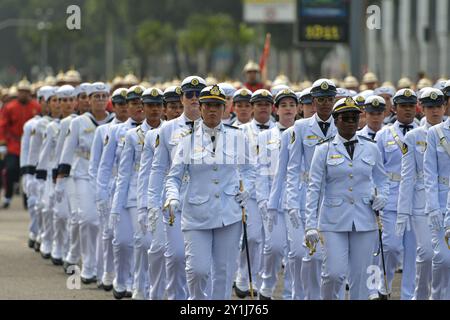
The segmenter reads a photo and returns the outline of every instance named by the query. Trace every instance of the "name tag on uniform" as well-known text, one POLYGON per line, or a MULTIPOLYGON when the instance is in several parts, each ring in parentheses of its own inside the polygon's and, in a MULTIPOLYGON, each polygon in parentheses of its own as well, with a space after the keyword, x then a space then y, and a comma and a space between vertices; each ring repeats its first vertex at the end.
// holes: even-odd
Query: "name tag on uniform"
POLYGON ((426 146, 427 145, 426 141, 417 141, 416 144, 420 146, 426 146))
POLYGON ((387 145, 389 146, 394 145, 397 143, 394 141, 387 141, 387 145))
POLYGON ((330 158, 333 159, 338 159, 343 158, 343 155, 339 155, 341 154, 337 155, 331 155, 330 158))
POLYGON ((306 137, 308 140, 315 140, 319 139, 319 137, 315 135, 310 135, 306 137))
POLYGON ((90 129, 86 129, 85 128, 84 133, 90 133, 95 131, 95 128, 88 128, 90 129))

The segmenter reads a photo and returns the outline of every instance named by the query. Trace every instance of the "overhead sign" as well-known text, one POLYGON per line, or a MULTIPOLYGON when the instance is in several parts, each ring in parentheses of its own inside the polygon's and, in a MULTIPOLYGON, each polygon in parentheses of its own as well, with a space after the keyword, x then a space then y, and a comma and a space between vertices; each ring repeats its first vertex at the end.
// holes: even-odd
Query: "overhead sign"
POLYGON ((243 0, 244 4, 244 20, 249 23, 294 23, 296 20, 296 0, 243 0))
POLYGON ((345 43, 349 41, 350 4, 350 0, 298 0, 297 11, 297 16, 296 39, 300 44, 313 43, 323 44, 330 43, 345 43))

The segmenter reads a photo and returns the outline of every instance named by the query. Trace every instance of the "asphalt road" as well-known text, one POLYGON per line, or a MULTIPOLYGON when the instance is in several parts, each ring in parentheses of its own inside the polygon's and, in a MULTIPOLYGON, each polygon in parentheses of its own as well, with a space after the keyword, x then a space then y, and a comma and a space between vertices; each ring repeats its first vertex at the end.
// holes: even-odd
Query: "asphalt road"
MULTIPOLYGON (((62 268, 53 265, 50 260, 43 260, 39 254, 28 248, 27 243, 28 214, 22 207, 21 201, 16 197, 10 209, 6 210, 0 209, 0 300, 10 299, 17 300, 17 299, 34 300, 38 299, 51 300, 113 300, 112 293, 97 289, 96 284, 88 285, 81 284, 78 290, 73 281, 69 281, 62 268), (76 287, 69 290, 68 287, 76 287)), ((392 298, 399 299, 399 274, 396 274, 392 298)), ((280 299, 282 291, 282 279, 278 284, 274 299, 280 299)))

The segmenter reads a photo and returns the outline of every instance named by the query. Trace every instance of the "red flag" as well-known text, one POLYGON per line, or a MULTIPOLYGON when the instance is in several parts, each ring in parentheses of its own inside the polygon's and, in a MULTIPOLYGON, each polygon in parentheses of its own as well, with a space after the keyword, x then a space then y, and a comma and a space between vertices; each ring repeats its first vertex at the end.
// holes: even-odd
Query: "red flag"
POLYGON ((261 75, 264 83, 267 78, 267 63, 269 58, 270 52, 271 39, 271 35, 272 34, 268 33, 266 35, 264 47, 262 55, 260 59, 260 63, 259 64, 261 72, 261 75))

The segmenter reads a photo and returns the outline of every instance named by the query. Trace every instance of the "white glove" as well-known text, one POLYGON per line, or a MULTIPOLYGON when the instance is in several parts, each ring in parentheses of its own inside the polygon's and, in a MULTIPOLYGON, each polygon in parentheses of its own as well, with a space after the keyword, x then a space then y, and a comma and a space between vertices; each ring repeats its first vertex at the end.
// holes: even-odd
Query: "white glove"
POLYGON ((432 211, 429 215, 429 223, 432 227, 433 230, 437 231, 441 230, 442 227, 443 229, 443 222, 444 218, 443 215, 439 209, 432 211))
POLYGON ((38 183, 37 179, 33 178, 34 179, 30 179, 27 190, 30 197, 31 196, 38 198, 38 183))
POLYGON ((56 183, 55 186, 55 198, 58 203, 61 203, 63 198, 67 182, 67 178, 59 178, 56 183))
POLYGON ((372 209, 376 211, 380 211, 381 210, 385 207, 386 203, 387 202, 385 197, 378 195, 373 197, 372 209))
POLYGON ((97 207, 97 211, 99 216, 101 220, 106 221, 106 219, 108 216, 110 209, 109 204, 107 200, 100 200, 96 202, 97 207))
POLYGON ((260 200, 262 201, 258 202, 258 208, 261 215, 263 221, 266 221, 268 217, 267 200, 260 200))
POLYGON ((156 229, 157 221, 159 217, 160 213, 160 209, 158 208, 150 208, 148 212, 148 225, 150 229, 151 232, 154 233, 156 229))
POLYGON ((249 198, 250 195, 249 194, 247 191, 238 191, 238 192, 235 196, 235 200, 239 203, 240 207, 245 207, 249 198))
POLYGON ((297 209, 290 209, 288 212, 289 218, 291 223, 294 228, 294 229, 298 229, 300 225, 300 219, 299 210, 297 209))
POLYGON ((169 206, 171 211, 174 215, 180 208, 180 204, 179 200, 173 199, 171 201, 170 199, 169 206))
POLYGON ((144 208, 142 208, 138 210, 138 222, 140 226, 141 230, 143 234, 146 234, 148 230, 148 224, 147 210, 144 208))
POLYGON ((28 193, 27 188, 28 182, 28 178, 29 180, 30 176, 29 174, 24 174, 22 177, 22 188, 23 192, 27 195, 28 193))
POLYGON ((109 219, 109 228, 114 231, 117 225, 120 221, 120 217, 118 213, 111 213, 109 219))
POLYGON ((306 242, 308 242, 312 244, 318 242, 320 238, 319 239, 319 234, 317 230, 315 229, 311 229, 307 231, 305 235, 306 242))
POLYGON ((395 232, 398 237, 402 237, 404 234, 405 230, 409 231, 411 228, 410 215, 402 213, 398 213, 397 215, 396 226, 395 232))
POLYGON ((269 232, 272 232, 273 230, 273 225, 277 225, 278 219, 278 210, 274 209, 270 209, 267 213, 267 225, 269 232))

